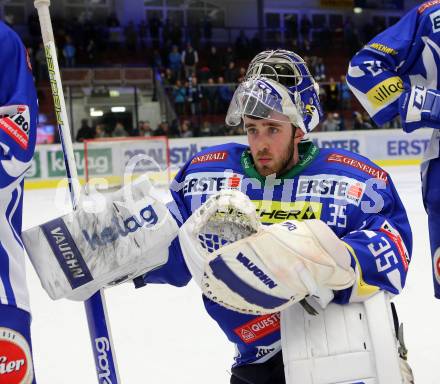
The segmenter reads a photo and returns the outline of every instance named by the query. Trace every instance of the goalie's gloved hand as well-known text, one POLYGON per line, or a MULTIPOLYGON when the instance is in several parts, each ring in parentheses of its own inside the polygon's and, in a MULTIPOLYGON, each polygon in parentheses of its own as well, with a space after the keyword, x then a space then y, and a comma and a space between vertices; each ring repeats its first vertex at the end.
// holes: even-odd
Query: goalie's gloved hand
POLYGON ((399 99, 399 112, 401 117, 403 129, 407 132, 415 131, 413 130, 426 127, 440 129, 440 91, 433 89, 429 89, 422 86, 413 86, 403 92, 399 99))
POLYGON ((256 314, 271 313, 281 310, 309 295, 313 295, 321 289, 341 290, 352 286, 355 280, 355 274, 351 266, 351 257, 343 243, 324 222, 317 220, 297 221, 293 220, 262 228, 255 234, 221 248, 209 255, 205 265, 205 272, 202 281, 202 290, 208 298, 228 308, 239 312, 256 314))

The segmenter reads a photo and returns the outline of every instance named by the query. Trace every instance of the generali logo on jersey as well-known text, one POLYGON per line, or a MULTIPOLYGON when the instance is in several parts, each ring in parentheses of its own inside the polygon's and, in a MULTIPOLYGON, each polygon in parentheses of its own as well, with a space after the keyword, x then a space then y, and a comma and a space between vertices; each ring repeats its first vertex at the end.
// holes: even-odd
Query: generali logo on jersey
POLYGON ((277 313, 260 316, 250 321, 249 322, 234 329, 235 334, 240 337, 240 338, 244 343, 249 344, 254 342, 280 329, 280 314, 278 311, 277 313))
POLYGON ((209 152, 205 154, 197 156, 195 156, 191 162, 191 164, 196 164, 208 162, 216 162, 225 161, 228 157, 228 152, 226 151, 218 151, 214 152, 209 152))
POLYGON ((350 157, 339 154, 333 153, 328 156, 327 159, 328 162, 332 162, 341 163, 354 168, 361 170, 361 171, 370 175, 375 178, 383 180, 383 181, 388 182, 388 175, 384 170, 374 167, 363 162, 350 157))
POLYGON ((424 12, 427 9, 433 6, 440 4, 440 0, 431 0, 433 1, 428 1, 422 4, 418 9, 418 13, 420 14, 424 12))
POLYGON ((30 349, 27 340, 20 334, 12 329, 0 327, 0 383, 11 384, 17 383, 24 384, 31 384, 33 379, 33 368, 31 358, 30 349))

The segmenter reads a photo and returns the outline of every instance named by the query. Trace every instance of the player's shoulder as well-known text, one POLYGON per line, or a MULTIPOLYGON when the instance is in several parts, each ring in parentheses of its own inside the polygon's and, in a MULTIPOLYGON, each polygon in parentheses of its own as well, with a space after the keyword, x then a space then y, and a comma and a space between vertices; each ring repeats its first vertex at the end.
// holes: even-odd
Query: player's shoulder
POLYGON ((388 182, 388 173, 368 158, 357 153, 342 149, 325 148, 320 150, 320 152, 314 164, 314 168, 325 172, 331 174, 347 175, 363 181, 373 178, 380 179, 388 182))
POLYGON ((9 46, 13 46, 18 43, 21 44, 21 40, 20 38, 15 31, 6 24, 4 22, 0 21, 0 41, 2 45, 2 49, 3 53, 5 49, 9 46))
POLYGON ((248 147, 244 145, 236 143, 227 143, 223 144, 207 147, 197 153, 189 160, 188 167, 197 169, 198 168, 226 167, 233 165, 240 164, 241 155, 248 147))
POLYGON ((430 15, 438 11, 440 11, 440 0, 432 0, 430 1, 426 1, 419 5, 412 8, 410 12, 412 12, 416 13, 422 17, 425 17, 430 15))

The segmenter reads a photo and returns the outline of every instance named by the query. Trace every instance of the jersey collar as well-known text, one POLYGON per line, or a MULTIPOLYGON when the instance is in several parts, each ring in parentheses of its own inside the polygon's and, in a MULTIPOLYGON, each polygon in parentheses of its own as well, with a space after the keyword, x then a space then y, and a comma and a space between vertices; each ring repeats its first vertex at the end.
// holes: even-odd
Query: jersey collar
MULTIPOLYGON (((282 180, 287 179, 291 179, 303 171, 317 156, 319 152, 318 147, 314 145, 312 141, 306 141, 304 142, 300 142, 298 146, 300 160, 296 165, 286 172, 278 177, 277 178, 282 180)), ((241 164, 247 177, 251 178, 255 178, 264 184, 265 180, 265 177, 259 174, 255 167, 249 150, 244 150, 241 156, 241 164)))

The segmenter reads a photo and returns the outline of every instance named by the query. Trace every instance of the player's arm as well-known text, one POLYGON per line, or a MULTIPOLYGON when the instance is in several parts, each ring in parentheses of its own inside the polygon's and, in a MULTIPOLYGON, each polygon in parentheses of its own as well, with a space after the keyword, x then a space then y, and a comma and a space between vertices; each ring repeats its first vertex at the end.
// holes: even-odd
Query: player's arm
POLYGON ((0 44, 1 48, 0 71, 0 188, 4 188, 23 174, 28 168, 34 152, 36 137, 36 128, 38 111, 37 98, 29 59, 25 47, 16 35, 4 25, 0 25, 0 44))
POLYGON ((167 264, 174 248, 173 241, 177 235, 178 225, 166 206, 148 181, 140 179, 109 195, 94 195, 94 204, 88 204, 86 198, 77 210, 23 232, 22 236, 26 249, 44 288, 52 299, 56 299, 65 297, 76 300, 85 300, 98 290, 104 287, 127 281, 167 264))
MULTIPOLYGON (((184 286, 190 281, 191 275, 186 265, 179 240, 177 236, 172 242, 168 249, 168 260, 163 266, 147 273, 134 279, 135 286, 139 288, 148 284, 170 284, 176 286, 184 286)), ((182 190, 183 181, 188 163, 182 167, 171 184, 170 189, 172 197, 172 201, 167 204, 168 210, 179 227, 187 220, 190 215, 184 201, 182 190)))
POLYGON ((407 66, 411 66, 421 53, 425 43, 422 39, 425 29, 431 28, 430 18, 423 14, 419 14, 416 7, 407 14, 397 23, 376 36, 355 55, 350 62, 347 77, 347 82, 356 97, 376 123, 380 125, 396 117, 399 113, 403 115, 399 109, 399 102, 401 95, 405 92, 404 85, 399 73, 404 72, 407 66))
POLYGON ((379 290, 384 290, 394 294, 399 294, 405 284, 409 264, 411 259, 412 245, 412 235, 406 212, 391 180, 388 176, 386 183, 378 179, 376 186, 368 186, 360 207, 358 219, 358 229, 353 230, 341 239, 352 257, 351 265, 356 274, 356 280, 353 287, 335 292, 335 302, 342 303, 364 301, 379 290))

